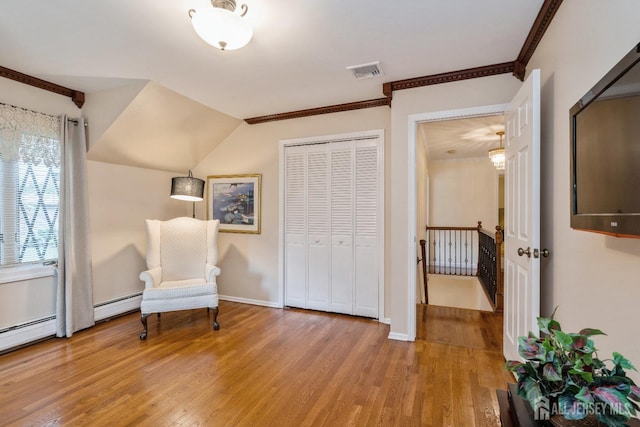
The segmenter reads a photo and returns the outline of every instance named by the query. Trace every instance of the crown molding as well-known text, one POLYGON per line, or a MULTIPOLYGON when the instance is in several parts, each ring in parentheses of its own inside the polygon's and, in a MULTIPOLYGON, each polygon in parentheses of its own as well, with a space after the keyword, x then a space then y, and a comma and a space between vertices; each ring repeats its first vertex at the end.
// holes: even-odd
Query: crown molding
POLYGON ((0 77, 4 77, 18 82, 65 96, 69 97, 78 108, 82 108, 85 101, 85 96, 84 92, 79 91, 64 87, 20 72, 4 67, 0 66, 0 77))
POLYGON ((545 0, 540 10, 517 58, 515 62, 514 76, 523 81, 526 73, 526 68, 537 47, 561 4, 563 0, 545 0))
POLYGON ((407 79, 386 83, 383 87, 383 93, 388 96, 394 91, 408 89, 469 79, 472 79, 507 73, 512 73, 514 69, 514 62, 507 62, 505 63, 497 64, 471 68, 462 70, 454 71, 431 75, 407 79))
POLYGON ((376 99, 340 104, 329 106, 307 109, 249 118, 243 120, 250 125, 273 121, 292 119, 324 114, 334 113, 362 109, 391 105, 391 99, 387 97, 376 99))
MULTIPOLYGON (((302 110, 256 117, 245 119, 248 124, 253 124, 297 118, 383 106, 391 106, 392 95, 393 91, 476 78, 506 73, 511 73, 520 80, 524 80, 527 65, 561 4, 563 0, 545 0, 519 54, 515 61, 420 77, 384 83, 382 88, 385 98, 381 98, 302 110)), ((0 76, 25 84, 65 96, 69 97, 79 109, 83 107, 85 100, 85 93, 59 85, 4 67, 0 66, 0 76)))
POLYGON ((561 4, 563 0, 545 0, 525 41, 516 61, 478 67, 432 75, 384 83, 382 89, 386 98, 343 104, 337 106, 323 107, 245 119, 246 123, 253 124, 288 119, 335 112, 347 111, 353 109, 376 107, 382 105, 391 106, 393 91, 477 78, 507 73, 511 73, 520 80, 524 80, 528 63, 561 4))

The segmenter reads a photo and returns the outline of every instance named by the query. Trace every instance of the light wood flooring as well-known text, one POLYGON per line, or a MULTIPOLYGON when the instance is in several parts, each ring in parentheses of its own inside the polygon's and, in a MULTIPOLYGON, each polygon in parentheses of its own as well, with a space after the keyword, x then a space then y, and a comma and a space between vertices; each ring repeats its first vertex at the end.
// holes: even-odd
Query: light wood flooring
POLYGON ((75 334, 71 339, 53 339, 0 356, 0 426, 358 426, 447 426, 466 427, 499 425, 495 388, 505 389, 510 377, 504 372, 501 351, 501 317, 470 310, 418 305, 419 339, 412 343, 388 340, 389 326, 367 319, 291 309, 274 309, 221 301, 218 332, 211 329, 212 314, 202 310, 164 313, 161 318, 149 317, 149 337, 143 342, 137 338, 142 328, 137 314, 123 316, 75 334))

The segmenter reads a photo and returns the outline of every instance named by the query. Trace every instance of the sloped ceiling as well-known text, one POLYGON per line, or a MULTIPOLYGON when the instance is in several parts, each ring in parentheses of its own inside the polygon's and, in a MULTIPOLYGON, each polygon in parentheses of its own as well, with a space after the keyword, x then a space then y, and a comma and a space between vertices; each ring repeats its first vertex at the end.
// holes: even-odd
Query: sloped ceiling
POLYGON ((217 111, 153 82, 148 82, 131 102, 104 132, 96 143, 92 143, 88 155, 88 159, 102 162, 185 173, 193 168, 240 124, 240 120, 217 111))
POLYGON ((129 82, 137 91, 141 82, 149 82, 125 109, 122 105, 105 113, 95 104, 85 112, 91 119, 90 159, 179 172, 192 167, 238 125, 239 119, 381 98, 383 84, 387 82, 512 61, 516 59, 545 0, 359 0, 339 1, 241 0, 250 8, 245 18, 255 30, 252 41, 238 51, 221 51, 204 43, 193 30, 187 11, 210 8, 211 0, 111 0, 86 4, 71 0, 41 1, 3 0, 0 16, 0 65, 86 93, 88 105, 92 98, 107 98, 129 82), (357 81, 346 67, 379 60, 384 75, 357 81))
POLYGON ((88 77, 150 80, 233 117, 246 118, 383 97, 382 83, 516 60, 544 0, 348 0, 238 0, 238 5, 246 3, 249 9, 245 18, 254 28, 253 40, 245 47, 235 51, 221 51, 204 43, 192 28, 188 10, 212 8, 210 0, 113 0, 85 3, 74 0, 39 1, 3 0, 0 16, 0 65, 90 94, 97 89, 88 77), (379 60, 385 75, 357 81, 345 67, 379 60))

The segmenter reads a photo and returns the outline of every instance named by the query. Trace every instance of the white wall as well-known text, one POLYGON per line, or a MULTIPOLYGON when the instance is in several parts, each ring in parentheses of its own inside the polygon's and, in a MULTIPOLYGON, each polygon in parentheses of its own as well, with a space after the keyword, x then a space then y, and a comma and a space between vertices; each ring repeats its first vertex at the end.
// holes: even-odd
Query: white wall
MULTIPOLYGON (((387 129, 385 148, 388 153, 389 147, 388 135, 390 111, 387 106, 370 109, 252 125, 244 124, 237 129, 193 170, 194 175, 203 178, 210 175, 245 174, 262 173, 262 213, 261 234, 220 233, 219 242, 221 275, 218 279, 220 295, 238 300, 273 306, 280 303, 278 270, 279 218, 279 140, 379 129, 387 129)), ((204 203, 198 206, 197 216, 204 219, 206 210, 204 203)))
POLYGON ((475 227, 480 220, 484 228, 491 231, 498 224, 497 173, 490 160, 486 158, 476 158, 430 161, 429 166, 430 188, 430 207, 429 217, 431 226, 475 227))
POLYGON ((552 23, 533 56, 527 70, 540 67, 542 91, 542 245, 552 251, 550 259, 543 259, 541 268, 542 288, 542 314, 549 315, 555 306, 559 306, 556 317, 565 329, 573 331, 586 327, 600 328, 607 333, 608 337, 596 337, 596 346, 601 349, 600 357, 609 357, 612 351, 619 351, 640 368, 640 341, 635 317, 640 299, 640 239, 623 239, 570 229, 569 124, 569 108, 579 99, 620 59, 640 41, 640 3, 636 0, 584 0, 579 2, 563 2, 552 23))

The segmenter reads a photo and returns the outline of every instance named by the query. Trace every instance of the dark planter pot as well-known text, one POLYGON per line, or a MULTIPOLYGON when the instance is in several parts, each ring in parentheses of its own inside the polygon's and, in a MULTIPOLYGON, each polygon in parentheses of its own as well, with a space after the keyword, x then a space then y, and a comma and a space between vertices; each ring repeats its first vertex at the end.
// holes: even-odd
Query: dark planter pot
POLYGON ((606 427, 606 425, 602 423, 598 420, 596 416, 590 415, 585 418, 581 420, 568 420, 559 415, 555 415, 550 418, 549 422, 551 426, 556 427, 606 427))

